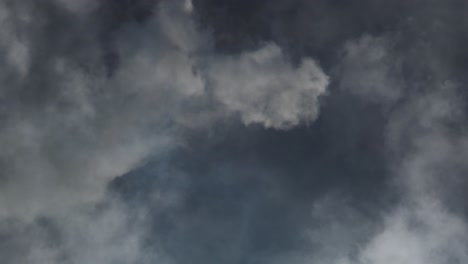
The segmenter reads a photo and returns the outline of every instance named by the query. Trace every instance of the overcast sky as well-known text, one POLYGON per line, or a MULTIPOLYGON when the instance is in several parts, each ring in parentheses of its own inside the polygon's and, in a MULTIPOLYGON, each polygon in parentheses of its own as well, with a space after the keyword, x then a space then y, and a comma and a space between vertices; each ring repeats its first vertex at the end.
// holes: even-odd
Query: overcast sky
POLYGON ((0 0, 0 264, 459 264, 468 263, 468 113, 466 88, 468 83, 468 0, 192 0, 0 0))

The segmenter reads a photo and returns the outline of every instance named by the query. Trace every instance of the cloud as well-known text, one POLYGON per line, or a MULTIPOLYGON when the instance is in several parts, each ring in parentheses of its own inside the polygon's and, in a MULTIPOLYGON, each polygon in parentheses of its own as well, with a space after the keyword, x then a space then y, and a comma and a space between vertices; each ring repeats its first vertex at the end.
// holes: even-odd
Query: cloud
POLYGON ((392 37, 374 37, 366 35, 355 41, 351 41, 345 44, 344 53, 342 60, 338 65, 340 87, 366 100, 373 102, 382 102, 386 101, 393 102, 401 96, 403 87, 405 86, 402 74, 402 62, 395 51, 392 51, 392 37))
POLYGON ((0 134, 1 153, 0 222, 6 224, 1 230, 7 238, 0 250, 8 256, 5 263, 103 263, 153 261, 159 257, 142 252, 147 224, 142 220, 133 224, 134 212, 118 204, 106 207, 95 214, 84 210, 115 202, 106 189, 111 181, 142 164, 149 158, 163 157, 183 142, 183 133, 193 128, 208 130, 220 120, 240 118, 244 124, 258 123, 267 128, 284 129, 312 121, 318 116, 318 97, 325 93, 328 82, 327 76, 312 59, 306 59, 297 67, 289 61, 278 46, 270 44, 257 50, 228 56, 217 54, 210 43, 210 35, 198 29, 192 17, 193 7, 191 1, 161 1, 143 24, 128 20, 112 32, 113 54, 117 59, 110 66, 105 60, 106 51, 100 37, 103 32, 97 16, 100 7, 87 1, 31 1, 0 3, 0 52, 8 56, 2 56, 0 67, 0 116, 2 123, 0 134), (10 220, 19 222, 9 226, 10 220))
POLYGON ((385 219, 385 223, 383 231, 373 238, 370 242, 363 250, 361 254, 361 259, 362 263, 374 263, 378 264, 397 263, 413 263, 417 264, 422 263, 461 263, 468 259, 465 249, 467 245, 467 232, 465 222, 458 217, 448 212, 435 201, 426 201, 413 207, 413 206, 401 208, 391 214, 385 219))
POLYGON ((465 194, 466 150, 463 62, 464 55, 460 46, 463 21, 457 0, 422 7, 418 1, 344 3, 271 0, 268 4, 249 1, 109 1, 33 0, 0 2, 0 56, 0 89, 0 255, 5 263, 325 263, 354 264, 421 263, 464 263, 468 259, 465 194))
MULTIPOLYGON (((1 7, 5 18, 4 34, 13 34, 18 27, 26 29, 21 41, 7 35, 4 51, 12 56, 4 66, 6 72, 11 71, 12 81, 4 82, 4 101, 12 105, 5 111, 11 111, 1 132, 5 148, 3 160, 8 161, 12 186, 19 185, 8 189, 26 188, 22 181, 28 182, 33 173, 38 181, 34 188, 50 188, 50 185, 71 186, 76 190, 90 191, 90 185, 96 185, 96 189, 103 189, 109 180, 128 171, 158 147, 164 149, 171 140, 165 134, 188 115, 196 121, 199 117, 193 113, 209 111, 218 118, 227 117, 238 113, 246 124, 257 122, 269 127, 282 128, 313 120, 318 112, 318 96, 325 92, 328 78, 312 60, 307 59, 297 68, 292 66, 283 55, 279 47, 271 45, 256 51, 230 57, 217 56, 213 51, 209 58, 202 54, 196 54, 203 46, 203 34, 199 34, 188 14, 183 13, 172 3, 161 3, 159 11, 145 25, 129 24, 119 32, 117 43, 119 60, 117 68, 110 78, 106 78, 99 55, 101 46, 91 40, 84 42, 77 52, 84 53, 65 56, 60 50, 69 49, 74 36, 63 29, 56 33, 46 31, 54 19, 59 19, 61 15, 51 16, 43 26, 32 26, 33 18, 24 20, 16 13, 23 12, 25 17, 32 17, 32 6, 1 7), (44 50, 50 54, 44 58, 41 66, 35 64, 38 45, 61 45, 39 37, 41 30, 63 39, 64 47, 44 50), (36 94, 44 85, 43 102, 34 102, 36 94), (81 56, 87 59, 86 67, 81 66, 81 56), (33 96, 29 104, 24 96, 33 96), (34 83, 37 77, 41 82, 34 83)), ((72 30, 81 30, 87 23, 71 17, 72 30)), ((93 35, 98 34, 90 29, 86 34, 93 35)), ((62 8, 51 4, 52 8, 62 8)), ((94 197, 88 193, 86 197, 94 197)))
POLYGON ((328 78, 312 59, 304 59, 296 69, 287 60, 278 46, 270 44, 256 51, 243 53, 239 58, 231 58, 219 59, 212 64, 208 73, 209 84, 213 84, 215 97, 223 104, 228 112, 239 113, 244 123, 259 123, 266 127, 281 128, 290 128, 304 122, 311 122, 318 116, 319 96, 324 94, 328 85, 328 78))
MULTIPOLYGON (((330 203, 329 199, 315 201, 315 206, 312 211, 313 219, 333 219, 320 226, 312 222, 307 232, 314 234, 307 241, 308 249, 294 252, 288 258, 295 259, 299 256, 299 263, 317 262, 322 263, 386 264, 393 263, 465 263, 468 259, 466 250, 468 243, 468 236, 464 206, 459 197, 454 197, 457 183, 465 186, 466 164, 460 161, 466 159, 466 134, 461 128, 466 118, 461 86, 445 79, 446 74, 434 71, 437 58, 429 56, 423 59, 431 66, 426 70, 436 77, 429 83, 418 78, 410 79, 410 83, 417 82, 419 86, 424 84, 426 89, 413 91, 407 86, 398 86, 403 96, 398 103, 385 96, 380 97, 380 106, 386 108, 389 104, 395 109, 387 114, 386 137, 387 164, 392 174, 391 183, 392 192, 398 194, 398 200, 389 208, 373 208, 378 217, 372 217, 358 208, 356 204, 338 203, 330 203)), ((373 88, 372 92, 357 93, 365 100, 371 99, 374 104, 376 99, 373 88)), ((386 67, 376 67, 369 72, 370 77, 374 76, 373 70, 379 71, 379 75, 387 72, 386 67)), ((368 49, 364 53, 373 53, 374 49, 368 49)), ((367 60, 367 55, 356 59, 367 60)), ((352 76, 359 77, 359 73, 352 76)), ((366 78, 366 73, 361 77, 366 78)))
POLYGON ((432 91, 409 101, 407 107, 396 114, 391 125, 389 143, 393 150, 404 156, 397 158, 399 165, 396 170, 400 178, 398 179, 404 190, 404 203, 386 217, 383 230, 370 243, 363 252, 363 258, 372 263, 459 263, 467 261, 468 257, 465 249, 467 245, 468 236, 466 223, 462 215, 453 210, 454 207, 447 204, 446 196, 450 194, 454 181, 458 183, 463 176, 458 171, 467 166, 458 162, 459 158, 466 155, 465 145, 466 135, 455 133, 448 128, 450 124, 462 122, 464 116, 461 111, 463 105, 457 96, 459 92, 456 86, 446 83, 441 83, 434 86, 432 91), (445 186, 440 183, 446 182, 445 186))
POLYGON ((303 231, 308 237, 302 246, 282 255, 274 256, 279 262, 306 263, 385 264, 394 263, 463 263, 467 261, 468 232, 465 213, 460 208, 464 202, 454 199, 453 194, 457 184, 465 184, 463 173, 467 165, 460 161, 466 159, 466 133, 458 133, 453 127, 464 120, 463 103, 458 99, 459 87, 445 83, 434 85, 428 94, 420 94, 407 100, 403 106, 391 114, 387 128, 387 147, 389 152, 388 161, 392 173, 391 190, 399 196, 397 201, 390 207, 373 208, 370 212, 337 193, 330 193, 322 199, 313 201, 309 227, 303 231))

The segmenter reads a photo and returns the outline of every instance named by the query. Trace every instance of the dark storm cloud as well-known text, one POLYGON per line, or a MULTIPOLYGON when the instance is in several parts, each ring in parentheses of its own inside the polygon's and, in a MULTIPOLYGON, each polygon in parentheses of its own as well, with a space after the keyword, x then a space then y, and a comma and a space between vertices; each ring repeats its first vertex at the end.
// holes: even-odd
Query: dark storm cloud
MULTIPOLYGON (((158 4, 149 2, 140 5, 106 2, 98 4, 88 1, 49 0, 40 2, 28 1, 6 1, 0 3, 2 68, 1 91, 3 125, 0 131, 2 178, 0 206, 1 234, 5 239, 0 251, 6 263, 125 263, 165 261, 165 253, 155 248, 164 241, 156 240, 147 246, 144 234, 150 226, 140 215, 153 201, 130 207, 106 191, 108 184, 115 178, 128 172, 149 158, 163 159, 173 150, 184 144, 184 135, 192 130, 207 131, 222 120, 229 120, 247 125, 254 124, 267 128, 284 130, 316 120, 319 110, 319 97, 326 92, 328 77, 311 58, 304 58, 296 65, 291 64, 280 47, 273 43, 236 54, 217 54, 211 47, 209 35, 198 28, 193 19, 191 1, 164 1, 158 4), (235 89, 237 80, 242 80, 242 89, 235 89), (109 14, 104 11, 108 8, 117 8, 109 14), (147 7, 154 11, 140 13, 147 7), (232 78, 231 72, 236 72, 236 78, 232 78), (126 7, 136 8, 127 12, 126 7)), ((166 190, 169 186, 158 191, 162 207, 184 189, 166 190)))
MULTIPOLYGON (((182 201, 177 207, 179 227, 155 224, 155 234, 165 230, 168 251, 188 250, 176 258, 183 262, 262 263, 432 263, 463 262, 466 258, 466 231, 462 214, 467 208, 454 182, 465 182, 463 174, 466 166, 460 163, 464 158, 464 108, 458 97, 463 95, 463 50, 459 45, 466 36, 462 12, 467 9, 463 1, 436 2, 400 1, 362 1, 358 4, 347 1, 195 1, 201 24, 213 30, 216 47, 220 52, 235 53, 245 49, 253 49, 269 41, 275 41, 293 58, 309 55, 319 59, 332 77, 330 95, 325 98, 319 120, 309 127, 283 132, 235 126, 190 137, 188 147, 170 161, 188 180, 182 201), (189 228, 187 235, 179 235, 179 228, 189 228)), ((132 179, 143 178, 140 182, 152 182, 166 173, 149 169, 160 165, 150 163, 143 169, 121 179, 115 184, 121 188, 130 186, 132 179)))
POLYGON ((337 263, 341 264, 462 263, 467 261, 466 205, 463 194, 466 152, 464 89, 467 52, 461 46, 466 37, 465 1, 304 1, 300 0, 242 1, 159 1, 153 0, 119 1, 64 0, 14 1, 0 1, 0 117, 2 121, 0 164, 0 255, 4 263, 337 263))

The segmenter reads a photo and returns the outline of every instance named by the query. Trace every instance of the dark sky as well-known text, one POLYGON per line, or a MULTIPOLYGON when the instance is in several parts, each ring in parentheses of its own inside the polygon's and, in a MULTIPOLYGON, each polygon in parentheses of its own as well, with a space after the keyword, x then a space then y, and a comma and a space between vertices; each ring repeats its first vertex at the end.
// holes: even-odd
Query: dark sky
POLYGON ((466 93, 468 62, 468 2, 463 0, 370 0, 356 1, 334 0, 192 0, 0 0, 0 263, 51 264, 203 264, 404 264, 455 264, 468 262, 468 204, 466 200, 468 147, 466 93))

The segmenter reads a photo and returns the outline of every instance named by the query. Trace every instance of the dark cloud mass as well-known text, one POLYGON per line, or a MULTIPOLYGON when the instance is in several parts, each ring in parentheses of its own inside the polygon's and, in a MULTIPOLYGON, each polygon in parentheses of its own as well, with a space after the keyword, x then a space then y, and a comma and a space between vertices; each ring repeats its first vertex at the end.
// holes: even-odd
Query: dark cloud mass
POLYGON ((468 2, 463 0, 355 1, 333 0, 271 0, 267 1, 219 0, 0 0, 0 263, 63 264, 229 263, 266 264, 451 264, 468 263, 468 204, 466 200, 468 146, 466 92, 467 76, 468 2))

